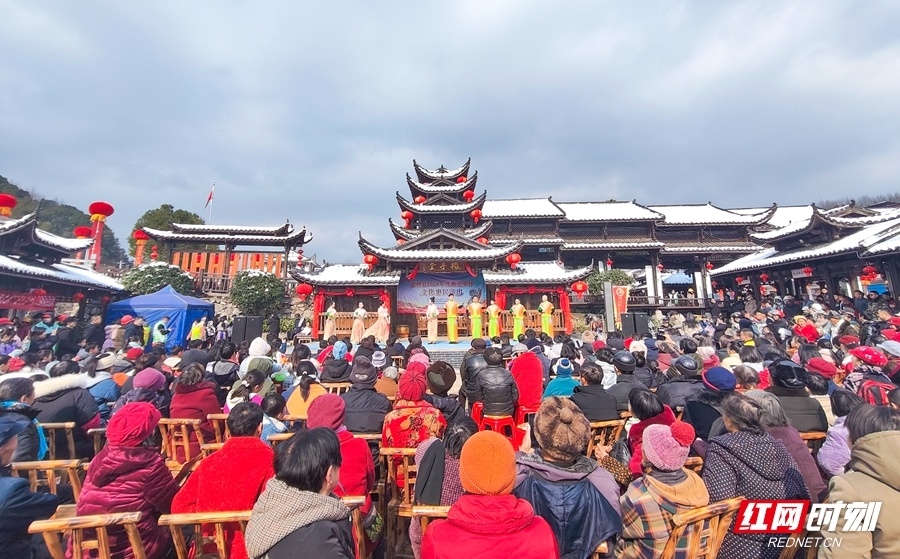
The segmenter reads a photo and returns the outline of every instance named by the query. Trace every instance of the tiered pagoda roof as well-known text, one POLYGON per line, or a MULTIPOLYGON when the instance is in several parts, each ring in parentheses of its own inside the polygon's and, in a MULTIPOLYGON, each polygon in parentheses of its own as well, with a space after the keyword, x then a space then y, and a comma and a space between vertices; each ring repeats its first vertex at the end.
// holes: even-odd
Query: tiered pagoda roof
POLYGON ((477 170, 472 177, 467 177, 464 181, 460 182, 448 179, 440 179, 433 182, 425 183, 416 181, 407 174, 406 177, 411 194, 414 198, 421 195, 426 196, 433 194, 460 194, 467 190, 475 190, 477 182, 477 170))
POLYGON ((146 227, 142 228, 144 232, 153 239, 165 242, 221 245, 236 246, 242 245, 263 246, 281 246, 292 247, 309 243, 312 239, 312 235, 307 233, 306 229, 297 230, 287 221, 284 225, 269 227, 230 225, 212 225, 172 224, 172 231, 164 231, 146 227))
MULTIPOLYGON (((490 221, 481 221, 477 227, 465 229, 445 229, 470 239, 475 239, 487 235, 491 230, 493 223, 490 221)), ((395 222, 389 218, 389 226, 396 239, 402 239, 406 241, 412 240, 417 238, 424 233, 422 230, 415 229, 405 229, 402 225, 395 222)))
POLYGON ((434 195, 424 203, 420 204, 406 200, 397 191, 396 195, 397 201, 402 209, 411 211, 415 214, 438 213, 467 213, 475 209, 481 209, 485 202, 486 198, 486 192, 475 198, 470 202, 460 202, 444 194, 440 194, 434 195))
POLYGON ((457 169, 453 170, 446 169, 443 165, 435 170, 430 170, 426 169, 413 160, 413 166, 419 181, 423 183, 431 183, 443 179, 455 182, 459 177, 468 176, 471 161, 470 157, 464 165, 457 169))

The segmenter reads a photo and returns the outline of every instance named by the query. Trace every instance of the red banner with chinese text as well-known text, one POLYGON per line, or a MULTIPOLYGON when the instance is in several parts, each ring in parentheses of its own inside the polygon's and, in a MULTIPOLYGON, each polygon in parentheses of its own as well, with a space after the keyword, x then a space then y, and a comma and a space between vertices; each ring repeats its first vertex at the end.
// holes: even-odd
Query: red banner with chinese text
POLYGON ((616 326, 617 329, 621 328, 621 314, 627 312, 627 301, 630 287, 624 286, 613 286, 612 290, 613 292, 613 303, 616 326))
POLYGON ((27 310, 38 310, 51 311, 55 309, 56 297, 52 295, 36 295, 28 293, 20 293, 3 290, 0 290, 0 309, 27 310))

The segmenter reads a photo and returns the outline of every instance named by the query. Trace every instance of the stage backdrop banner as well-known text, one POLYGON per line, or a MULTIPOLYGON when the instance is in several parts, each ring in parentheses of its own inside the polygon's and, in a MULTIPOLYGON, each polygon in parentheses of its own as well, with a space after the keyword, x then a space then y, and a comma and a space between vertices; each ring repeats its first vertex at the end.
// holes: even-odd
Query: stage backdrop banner
MULTIPOLYGON (((467 305, 473 296, 477 296, 483 301, 485 297, 486 289, 483 277, 480 273, 473 277, 467 273, 457 274, 438 274, 418 273, 413 280, 402 276, 398 288, 397 312, 404 314, 424 314, 429 303, 429 298, 434 297, 436 303, 442 314, 449 295, 453 295, 455 300, 462 305, 467 305)), ((459 314, 465 314, 462 310, 459 314)))

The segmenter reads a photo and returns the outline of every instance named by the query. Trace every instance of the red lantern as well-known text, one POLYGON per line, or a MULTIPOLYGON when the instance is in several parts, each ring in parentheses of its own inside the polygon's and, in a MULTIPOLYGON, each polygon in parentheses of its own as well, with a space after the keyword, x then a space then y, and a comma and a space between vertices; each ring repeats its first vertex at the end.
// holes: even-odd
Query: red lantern
POLYGON ((474 199, 475 195, 474 191, 470 190, 467 190, 463 192, 463 197, 466 202, 470 202, 474 199))
POLYGON ((867 276, 872 276, 877 274, 877 269, 873 266, 871 264, 867 264, 862 270, 863 274, 867 276))
POLYGON ((0 215, 5 216, 11 216, 12 210, 16 207, 17 203, 17 199, 13 196, 9 194, 5 193, 0 193, 0 215))
POLYGON ((399 246, 400 245, 405 244, 407 242, 406 239, 401 238, 400 240, 399 238, 397 242, 399 246))
POLYGON ((736 276, 735 278, 735 282, 738 284, 742 284, 744 279, 742 276, 736 276))
POLYGON ((814 270, 813 268, 807 265, 802 270, 805 276, 809 277, 813 274, 814 270))
POLYGON ((41 288, 39 288, 31 291, 31 295, 32 294, 36 296, 43 296, 47 295, 47 291, 41 288))
POLYGON ((114 213, 114 208, 109 203, 103 202, 95 202, 89 205, 88 212, 91 216, 91 221, 103 221, 114 213))
POLYGON ((261 254, 257 253, 258 254, 255 254, 254 258, 257 263, 261 261, 261 254))
POLYGON ((349 297, 353 297, 355 295, 355 291, 353 288, 349 287, 345 289, 345 296, 349 297))
POLYGON ((711 280, 711 285, 714 289, 715 288, 718 286, 718 282, 714 280, 712 282, 711 280))
POLYGON ((760 280, 764 283, 768 281, 769 279, 769 275, 766 273, 764 272, 760 274, 760 280))
POLYGON ((230 260, 233 261, 236 259, 236 254, 234 253, 233 252, 230 256, 230 260))
MULTIPOLYGON (((141 229, 137 229, 132 233, 132 238, 137 241, 145 241, 149 240, 149 236, 141 229)), ((90 228, 85 228, 88 229, 90 228)))
POLYGON ((467 177, 465 176, 461 176, 457 178, 456 182, 460 184, 464 183, 467 181, 467 177))
POLYGON ((79 292, 73 295, 72 299, 77 303, 82 302, 80 301, 84 300, 85 296, 83 293, 79 292))
POLYGON ((527 289, 528 294, 530 294, 532 295, 536 293, 536 288, 534 285, 530 285, 527 289))
POLYGON ((220 258, 219 254, 215 254, 213 260, 216 265, 219 263, 220 258))
POLYGON ((111 300, 109 296, 103 296, 101 299, 102 306, 103 305, 107 305, 110 301, 111 300))
POLYGON ((608 258, 605 263, 607 268, 610 269, 611 269, 614 263, 612 259, 610 258, 608 258))
POLYGON ((297 285, 295 291, 301 301, 305 301, 309 295, 313 293, 313 286, 306 283, 302 283, 297 285))
POLYGON ((518 253, 514 253, 506 256, 506 262, 510 265, 511 269, 516 270, 519 262, 521 262, 521 257, 518 253))
POLYGON ((199 254, 199 252, 196 256, 196 261, 198 264, 202 262, 202 254, 199 254))
POLYGON ((426 200, 426 198, 424 196, 420 195, 416 197, 415 196, 414 202, 417 204, 423 204, 426 200))
POLYGON ((475 224, 478 224, 482 215, 482 211, 481 210, 476 208, 470 212, 470 216, 471 216, 475 224))
POLYGON ((372 271, 374 267, 379 262, 378 258, 374 255, 370 254, 366 254, 363 259, 363 261, 367 266, 369 271, 372 271))
POLYGON ((579 280, 572 284, 571 290, 575 293, 579 300, 582 300, 585 292, 586 293, 589 287, 587 283, 579 280))
POLYGON ((664 269, 664 265, 661 263, 660 262, 657 266, 657 268, 661 273, 664 269))
POLYGON ((707 262, 706 265, 707 272, 713 270, 714 266, 711 262, 707 262))
POLYGON ((74 228, 73 235, 78 239, 86 239, 91 237, 92 231, 91 227, 87 226, 79 226, 74 228))
POLYGON ((481 244, 486 245, 490 242, 489 241, 486 237, 479 237, 477 240, 477 242, 481 244))
POLYGON ((405 229, 409 229, 411 225, 411 221, 415 215, 411 211, 405 210, 400 214, 401 218, 405 220, 405 229))
POLYGON ((155 260, 159 257, 158 249, 157 245, 153 245, 151 248, 151 259, 155 260))

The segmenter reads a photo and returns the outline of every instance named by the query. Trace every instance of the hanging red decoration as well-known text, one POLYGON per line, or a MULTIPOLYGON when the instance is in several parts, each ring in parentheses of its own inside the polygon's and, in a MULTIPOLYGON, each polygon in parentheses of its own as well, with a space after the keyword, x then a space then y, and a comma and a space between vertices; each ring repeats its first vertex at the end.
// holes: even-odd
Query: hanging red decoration
POLYGON ((105 202, 95 202, 89 205, 88 212, 91 216, 91 222, 99 221, 103 221, 114 213, 114 209, 113 206, 105 202))
POLYGON ((871 264, 867 264, 862 270, 863 274, 870 276, 877 274, 877 269, 873 266, 871 264))
POLYGON ((742 276, 736 276, 735 278, 735 282, 738 284, 742 284, 744 279, 742 276))
POLYGON ((196 256, 196 261, 198 264, 202 262, 202 254, 199 254, 199 252, 196 256))
POLYGON ((712 282, 711 280, 711 285, 714 289, 715 288, 718 286, 718 282, 714 280, 712 282))
POLYGON ((91 227, 87 226, 79 226, 74 228, 73 233, 76 239, 86 239, 91 237, 92 231, 91 227))
POLYGON ((108 296, 103 296, 101 299, 101 301, 102 305, 106 305, 110 302, 111 298, 108 296))
POLYGON ((612 259, 610 258, 608 258, 605 263, 607 268, 607 269, 611 269, 614 263, 612 259))
POLYGON ((77 303, 78 303, 85 299, 85 295, 80 292, 73 294, 72 299, 77 303))
POLYGON ((397 244, 400 245, 405 244, 407 242, 406 239, 400 238, 402 239, 398 239, 397 244))
POLYGON ((159 255, 158 250, 158 246, 154 244, 151 248, 151 259, 155 260, 157 259, 159 255))
POLYGON ((17 199, 13 196, 9 194, 4 193, 0 193, 0 216, 4 216, 8 217, 12 215, 12 210, 16 207, 17 203, 17 199))
POLYGON ((37 288, 32 290, 31 293, 32 294, 36 296, 43 296, 47 295, 47 291, 41 288, 37 288))
POLYGON ((424 196, 420 195, 414 198, 414 202, 417 204, 423 204, 426 200, 426 198, 424 196))
POLYGON ((220 257, 219 254, 215 254, 213 260, 214 264, 219 264, 220 257))
POLYGON ((348 297, 352 297, 355 295, 355 291, 354 288, 348 287, 345 291, 345 296, 348 297))
MULTIPOLYGON (((149 240, 149 236, 141 229, 138 229, 133 232, 132 237, 135 241, 145 241, 149 240)), ((85 227, 85 229, 90 229, 85 227)), ((90 234, 87 235, 90 236, 90 234)))
POLYGON ((456 182, 460 184, 464 183, 467 181, 467 177, 463 175, 457 178, 456 182))
POLYGON ((301 301, 305 301, 309 295, 313 293, 313 286, 306 283, 302 283, 297 285, 295 291, 301 301))
POLYGON ((478 224, 480 220, 482 215, 482 211, 481 210, 476 208, 470 212, 470 216, 471 216, 475 224, 478 224))
POLYGON ((809 277, 813 275, 814 269, 808 265, 801 269, 805 276, 809 277))
POLYGON ((519 262, 521 262, 521 255, 517 253, 512 253, 505 258, 506 262, 510 265, 511 269, 516 270, 519 262))
POLYGON ((363 259, 363 261, 367 266, 369 271, 372 271, 374 267, 378 263, 379 259, 374 255, 370 254, 366 254, 363 259))
POLYGON ((412 219, 413 219, 414 215, 410 210, 404 210, 400 215, 402 219, 404 219, 405 223, 404 228, 409 229, 410 228, 412 219))
POLYGON ((466 202, 470 202, 474 199, 475 195, 474 191, 470 190, 467 190, 463 192, 463 197, 466 202))
POLYGON ((261 254, 257 253, 258 254, 255 254, 254 258, 256 262, 260 262, 262 257, 261 254))
POLYGON ((766 273, 764 272, 760 274, 760 280, 764 283, 766 283, 769 279, 769 275, 766 273))
POLYGON ((536 293, 536 287, 533 285, 529 285, 527 289, 528 294, 530 294, 532 295, 536 293))
POLYGON ((707 262, 706 265, 707 272, 713 270, 714 266, 711 262, 707 262))
POLYGON ((657 268, 660 272, 664 270, 665 266, 661 263, 660 262, 657 266, 657 268))
POLYGON ((486 237, 479 237, 477 240, 478 243, 485 245, 487 245, 489 241, 486 237))
POLYGON ((583 300, 584 295, 588 290, 589 286, 586 282, 579 280, 572 284, 571 289, 575 293, 579 300, 583 300))

